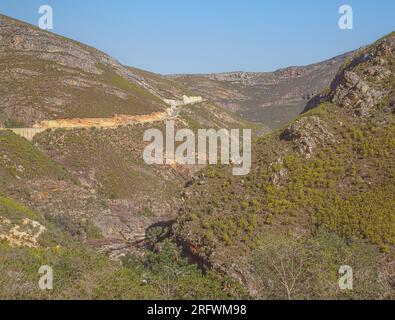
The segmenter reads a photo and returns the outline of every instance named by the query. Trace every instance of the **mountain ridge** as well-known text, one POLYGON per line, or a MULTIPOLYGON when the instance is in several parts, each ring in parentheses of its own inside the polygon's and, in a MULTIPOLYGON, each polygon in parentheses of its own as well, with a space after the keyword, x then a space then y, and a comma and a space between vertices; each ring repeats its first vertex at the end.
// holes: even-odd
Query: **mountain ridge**
POLYGON ((216 103, 246 119, 258 121, 273 129, 280 127, 295 118, 304 108, 310 99, 328 86, 337 72, 340 65, 353 53, 351 52, 321 62, 305 66, 290 67, 279 69, 273 72, 228 72, 215 74, 183 75, 171 75, 167 78, 177 81, 189 89, 198 93, 205 98, 216 103))

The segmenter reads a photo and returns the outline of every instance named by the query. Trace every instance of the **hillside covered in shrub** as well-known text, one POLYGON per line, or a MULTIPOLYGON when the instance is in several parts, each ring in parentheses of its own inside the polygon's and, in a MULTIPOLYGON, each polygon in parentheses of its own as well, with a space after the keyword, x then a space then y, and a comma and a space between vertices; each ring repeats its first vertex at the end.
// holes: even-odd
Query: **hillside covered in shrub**
POLYGON ((275 293, 269 288, 277 274, 275 261, 289 264, 307 254, 309 262, 301 266, 301 274, 307 276, 312 273, 322 289, 335 278, 342 262, 349 261, 361 278, 355 282, 358 287, 356 297, 364 297, 363 289, 370 281, 380 285, 381 289, 371 293, 376 298, 394 294, 394 276, 393 271, 395 230, 395 34, 391 34, 353 56, 342 67, 332 84, 330 90, 316 98, 317 103, 285 128, 257 140, 253 149, 253 166, 251 174, 245 177, 233 177, 229 168, 217 167, 207 167, 185 192, 185 201, 175 228, 178 239, 190 253, 200 258, 208 265, 238 279, 249 287, 250 291, 261 297, 314 297, 327 296, 342 297, 336 286, 323 292, 309 291, 303 281, 297 282, 292 292, 288 294, 284 285, 275 293), (370 275, 362 270, 372 264, 378 271, 370 275), (317 270, 327 258, 331 261, 318 275, 317 270), (333 255, 334 250, 345 253, 344 260, 333 255), (304 242, 302 253, 292 249, 298 247, 304 242), (258 282, 263 284, 261 288, 256 288, 258 282))

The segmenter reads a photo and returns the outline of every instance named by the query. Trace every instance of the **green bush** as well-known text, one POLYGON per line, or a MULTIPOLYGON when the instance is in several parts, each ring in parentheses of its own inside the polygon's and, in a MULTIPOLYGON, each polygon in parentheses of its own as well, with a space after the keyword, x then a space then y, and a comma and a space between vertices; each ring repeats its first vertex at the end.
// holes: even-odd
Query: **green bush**
POLYGON ((320 233, 312 238, 305 237, 297 238, 280 235, 268 235, 260 239, 259 244, 253 255, 253 265, 259 289, 259 297, 263 299, 380 299, 393 297, 393 293, 384 274, 380 273, 380 258, 377 249, 373 246, 359 240, 347 241, 333 234, 320 233), (340 290, 339 283, 339 270, 344 264, 353 268, 353 290, 340 290))

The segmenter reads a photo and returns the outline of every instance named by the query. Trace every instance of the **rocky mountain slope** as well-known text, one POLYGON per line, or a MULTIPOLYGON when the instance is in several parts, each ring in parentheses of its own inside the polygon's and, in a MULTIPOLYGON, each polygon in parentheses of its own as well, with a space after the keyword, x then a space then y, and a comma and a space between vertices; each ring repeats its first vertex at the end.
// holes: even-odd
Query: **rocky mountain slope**
POLYGON ((357 53, 345 62, 332 83, 330 91, 315 100, 315 106, 285 128, 257 140, 253 149, 253 166, 251 174, 245 177, 234 177, 228 168, 208 167, 185 189, 183 206, 175 228, 176 236, 188 252, 210 266, 234 277, 246 285, 256 298, 372 298, 394 297, 395 196, 395 32, 371 46, 357 53), (354 292, 339 292, 336 281, 339 267, 345 264, 354 267, 354 292))
POLYGON ((172 243, 168 242, 164 243, 161 251, 157 253, 151 251, 144 259, 138 259, 131 256, 124 260, 123 265, 109 259, 70 235, 70 229, 62 232, 57 224, 44 218, 40 214, 9 198, 0 195, 0 298, 13 300, 20 299, 56 299, 111 300, 118 299, 122 300, 149 299, 226 299, 247 297, 238 284, 213 273, 205 275, 193 265, 189 265, 172 243), (38 286, 38 281, 42 275, 38 272, 42 266, 51 266, 54 277, 52 290, 41 290, 38 286))
POLYGON ((160 249, 154 249, 150 242, 158 236, 157 228, 168 224, 175 219, 180 203, 182 187, 199 168, 194 166, 147 166, 142 159, 142 153, 147 143, 142 142, 146 129, 157 128, 164 131, 165 120, 172 119, 177 127, 190 128, 210 127, 214 128, 261 127, 247 122, 211 103, 197 99, 195 103, 173 107, 179 101, 195 99, 182 97, 191 94, 181 86, 159 76, 124 66, 97 50, 76 42, 38 29, 31 25, 0 15, 0 110, 0 297, 9 299, 22 298, 51 299, 58 298, 111 299, 186 298, 219 298, 240 297, 245 294, 238 284, 212 273, 205 274, 183 258, 178 247, 172 242, 160 243, 160 249), (56 275, 57 283, 53 292, 42 292, 37 286, 38 267, 51 264, 56 275), (32 127, 40 128, 31 142, 6 128, 20 128, 33 131, 32 127), (109 258, 119 260, 115 264, 109 258), (122 259, 124 267, 118 266, 122 259))
POLYGON ((345 57, 304 68, 291 68, 271 74, 233 74, 201 76, 167 77, 125 66, 95 49, 0 15, 0 128, 43 128, 30 142, 8 130, 0 130, 0 298, 153 299, 328 298, 394 297, 394 195, 395 178, 394 33, 347 60, 336 76, 334 71, 345 57), (309 102, 303 115, 285 128, 263 137, 255 137, 253 170, 249 176, 237 178, 232 176, 229 168, 169 165, 163 166, 147 166, 142 159, 144 131, 151 128, 165 129, 165 120, 173 119, 177 128, 252 128, 257 132, 268 132, 267 127, 244 120, 228 109, 255 120, 255 100, 273 107, 277 98, 281 106, 290 105, 293 112, 278 119, 281 124, 304 107, 306 100, 327 84, 332 73, 335 78, 329 90, 317 96, 309 102), (355 291, 346 293, 339 292, 337 284, 338 266, 348 264, 356 268, 355 291), (43 292, 37 288, 38 268, 42 265, 52 265, 58 282, 53 291, 43 292), (175 108, 187 96, 200 96, 207 98, 175 108), (283 265, 286 271, 278 271, 278 265, 283 265))
MULTIPOLYGON (((117 115, 142 115, 146 116, 167 112, 170 105, 163 100, 179 100, 190 92, 177 83, 156 75, 136 69, 124 66, 109 56, 93 48, 77 42, 39 29, 31 25, 0 15, 0 72, 1 76, 0 89, 0 127, 31 127, 44 121, 60 119, 111 118, 117 115)), ((228 113, 224 112, 225 116, 229 118, 228 113)))
POLYGON ((0 85, 1 107, 0 124, 4 126, 30 126, 43 120, 62 118, 91 117, 110 117, 116 114, 147 114, 154 111, 162 111, 166 109, 166 104, 148 90, 141 87, 137 78, 126 68, 110 57, 92 48, 39 29, 29 25, 4 16, 0 16, 0 63, 1 81, 0 85))
POLYGON ((161 235, 156 228, 175 218, 179 190, 189 173, 172 167, 162 168, 149 168, 137 161, 138 142, 129 138, 145 128, 129 127, 110 130, 58 130, 54 132, 47 131, 37 137, 34 144, 9 131, 0 131, 0 299, 178 299, 188 297, 192 299, 210 298, 215 299, 238 298, 247 295, 240 285, 215 273, 205 274, 194 265, 190 265, 173 242, 166 241, 157 248, 151 247, 161 235), (38 288, 39 268, 44 265, 52 266, 54 273, 54 290, 44 291, 38 288))
POLYGON ((143 142, 144 131, 154 127, 164 131, 164 121, 171 118, 178 127, 198 128, 203 127, 217 128, 258 127, 243 120, 215 105, 204 101, 174 108, 169 101, 181 101, 184 95, 193 95, 179 85, 158 75, 123 66, 115 60, 95 49, 4 16, 0 16, 0 67, 2 74, 0 81, 0 127, 37 127, 46 131, 36 135, 32 144, 6 130, 0 130, 0 193, 13 198, 59 224, 61 228, 69 229, 83 241, 89 240, 84 229, 74 228, 82 223, 97 228, 103 237, 97 246, 115 256, 122 255, 130 249, 124 243, 138 241, 145 238, 145 231, 150 225, 175 219, 182 186, 199 167, 163 166, 147 166, 142 159, 142 153, 147 143, 143 142))
POLYGON ((260 122, 273 129, 280 127, 291 121, 301 113, 309 100, 324 89, 328 87, 342 63, 350 54, 345 54, 327 61, 303 67, 292 67, 265 73, 234 72, 230 73, 201 75, 180 75, 170 76, 169 79, 178 82, 190 90, 198 93, 205 98, 222 106, 228 110, 235 112, 244 118, 253 121, 260 122))

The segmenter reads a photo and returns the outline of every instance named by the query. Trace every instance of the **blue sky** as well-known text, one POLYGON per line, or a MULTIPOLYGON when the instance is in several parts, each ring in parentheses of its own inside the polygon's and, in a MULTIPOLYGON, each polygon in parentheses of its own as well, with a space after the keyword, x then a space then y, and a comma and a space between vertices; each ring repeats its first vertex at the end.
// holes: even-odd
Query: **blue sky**
POLYGON ((54 32, 93 46, 113 56, 125 64, 160 73, 201 73, 231 71, 270 71, 282 67, 293 65, 303 65, 320 61, 357 48, 372 42, 395 29, 395 0, 389 0, 227 0, 49 0, 0 0, 0 13, 37 25, 39 17, 38 8, 44 4, 52 5, 54 12, 54 32), (343 4, 352 5, 354 12, 354 30, 339 30, 338 25, 339 16, 338 9, 343 4))

